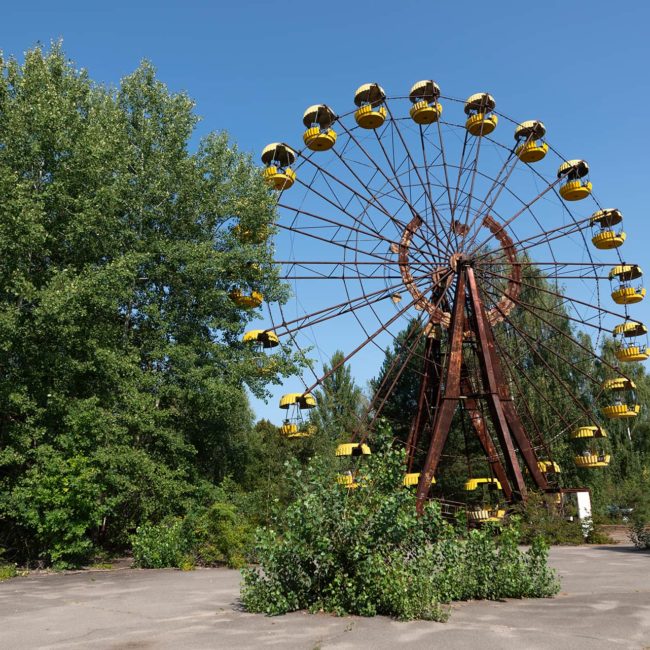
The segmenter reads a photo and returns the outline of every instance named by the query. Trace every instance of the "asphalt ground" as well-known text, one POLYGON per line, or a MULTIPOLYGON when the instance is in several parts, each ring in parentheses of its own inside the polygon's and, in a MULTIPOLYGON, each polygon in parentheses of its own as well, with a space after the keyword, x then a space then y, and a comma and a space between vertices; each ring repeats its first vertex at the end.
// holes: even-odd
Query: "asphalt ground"
POLYGON ((469 649, 573 649, 650 648, 650 552, 639 552, 626 545, 587 547, 558 547, 551 549, 550 560, 562 579, 562 592, 553 599, 510 600, 497 602, 477 601, 453 604, 449 623, 399 622, 386 618, 338 617, 300 612, 271 618, 242 611, 238 603, 239 573, 229 569, 200 569, 195 571, 118 569, 27 576, 0 583, 0 650, 90 648, 94 650, 150 648, 163 649, 242 648, 322 649, 327 648, 422 648, 469 649))

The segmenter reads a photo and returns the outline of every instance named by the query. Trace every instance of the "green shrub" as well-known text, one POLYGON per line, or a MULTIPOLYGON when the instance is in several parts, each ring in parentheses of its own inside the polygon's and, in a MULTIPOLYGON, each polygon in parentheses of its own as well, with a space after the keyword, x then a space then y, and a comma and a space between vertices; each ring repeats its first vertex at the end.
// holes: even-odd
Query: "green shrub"
POLYGON ((233 568, 241 568, 245 563, 245 555, 251 544, 251 533, 249 528, 242 519, 234 505, 224 502, 217 502, 208 507, 193 511, 185 519, 183 523, 183 534, 194 557, 196 564, 204 566, 211 566, 223 564, 233 568))
POLYGON ((647 497, 644 499, 637 499, 635 506, 630 518, 630 525, 628 529, 628 534, 630 539, 636 548, 641 549, 650 549, 650 506, 647 497))
POLYGON ((208 507, 197 507, 181 519, 166 521, 157 525, 146 525, 139 527, 132 539, 134 565, 143 568, 156 568, 175 567, 191 571, 196 565, 205 566, 226 565, 233 568, 241 568, 245 563, 245 557, 251 545, 251 532, 234 505, 226 502, 217 501, 208 507))
POLYGON ((273 615, 303 609, 370 616, 382 614, 398 618, 444 620, 447 614, 444 604, 457 600, 473 598, 544 597, 554 595, 560 586, 547 565, 547 546, 537 538, 528 552, 520 551, 518 525, 498 531, 493 526, 473 531, 464 539, 442 519, 438 505, 430 502, 421 518, 416 516, 414 493, 401 486, 404 464, 404 452, 389 449, 361 462, 358 479, 362 486, 350 491, 338 485, 332 472, 316 460, 303 472, 294 477, 297 499, 282 512, 273 526, 258 529, 255 551, 260 567, 244 569, 241 599, 247 610, 273 615))
POLYGON ((0 564, 0 582, 15 577, 17 574, 17 569, 15 564, 0 564))
POLYGON ((548 545, 563 545, 600 544, 613 543, 612 539, 594 522, 586 538, 584 534, 582 523, 577 517, 577 511, 561 511, 554 502, 553 496, 531 491, 526 502, 518 505, 515 509, 521 520, 522 543, 530 544, 538 536, 544 539, 548 545), (572 519, 568 520, 568 515, 573 515, 572 519))
POLYGON ((650 525, 648 525, 644 522, 640 521, 633 521, 629 528, 629 538, 637 549, 650 549, 650 525))
POLYGON ((144 525, 137 528, 136 533, 132 538, 132 546, 134 565, 141 568, 157 568, 178 567, 183 560, 186 553, 187 544, 183 536, 183 529, 181 520, 175 520, 155 525, 144 525))

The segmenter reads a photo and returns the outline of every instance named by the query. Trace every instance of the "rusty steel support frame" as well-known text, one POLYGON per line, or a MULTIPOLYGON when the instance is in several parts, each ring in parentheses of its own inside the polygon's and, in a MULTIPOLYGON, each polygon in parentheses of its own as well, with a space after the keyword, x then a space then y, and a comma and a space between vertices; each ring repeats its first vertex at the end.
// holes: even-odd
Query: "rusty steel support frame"
POLYGON ((411 473, 415 457, 415 452, 422 434, 432 417, 432 410, 435 405, 440 383, 440 369, 441 365, 440 352, 441 348, 439 338, 430 335, 426 338, 424 357, 423 372, 420 382, 417 411, 411 425, 406 443, 407 461, 407 470, 411 473))
MULTIPOLYGON (((496 350, 492 327, 478 289, 471 260, 460 260, 457 267, 455 297, 449 327, 449 347, 447 364, 437 386, 436 409, 428 452, 417 489, 417 510, 421 515, 444 447, 448 437, 453 417, 458 405, 462 404, 469 415, 475 432, 495 476, 501 483, 506 498, 509 502, 524 501, 527 495, 525 482, 517 454, 518 450, 533 482, 540 489, 545 490, 549 488, 546 478, 540 470, 535 452, 514 406, 513 399, 496 350), (502 463, 475 396, 470 394, 471 388, 463 359, 463 342, 468 338, 476 340, 476 353, 482 381, 481 395, 487 402, 489 416, 496 434, 503 459, 502 463)), ((424 388, 427 373, 425 368, 420 394, 431 394, 431 384, 424 388)), ((414 422, 409 438, 422 427, 414 422)), ((419 408, 416 420, 422 416, 419 408)))

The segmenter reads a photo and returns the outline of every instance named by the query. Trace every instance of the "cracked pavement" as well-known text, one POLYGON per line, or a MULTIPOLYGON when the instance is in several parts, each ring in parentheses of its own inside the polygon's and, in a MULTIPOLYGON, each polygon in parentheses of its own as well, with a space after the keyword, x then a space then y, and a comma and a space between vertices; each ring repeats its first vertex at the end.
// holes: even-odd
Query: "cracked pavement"
POLYGON ((450 650, 479 647, 483 650, 510 648, 592 650, 619 648, 650 648, 650 553, 622 546, 556 547, 551 550, 551 563, 562 579, 562 592, 554 599, 509 600, 501 602, 478 601, 454 604, 447 624, 419 621, 402 623, 386 618, 336 617, 322 614, 312 615, 301 612, 279 617, 269 617, 243 612, 238 604, 239 572, 226 569, 199 569, 195 571, 125 569, 33 575, 0 583, 0 648, 8 650, 91 648, 95 650, 112 649, 291 648, 310 649, 323 648, 390 648, 408 644, 410 650, 440 646, 450 650))

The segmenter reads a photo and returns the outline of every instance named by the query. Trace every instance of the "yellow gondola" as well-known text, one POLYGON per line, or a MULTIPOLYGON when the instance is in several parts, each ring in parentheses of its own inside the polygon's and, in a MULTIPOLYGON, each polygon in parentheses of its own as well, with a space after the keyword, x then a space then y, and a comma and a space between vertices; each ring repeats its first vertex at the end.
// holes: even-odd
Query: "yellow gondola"
MULTIPOLYGON (((419 484, 421 473, 417 472, 418 473, 408 473, 404 476, 402 484, 406 487, 415 486, 419 484)), ((433 485, 436 483, 436 478, 432 476, 430 484, 433 485)))
POLYGON ((588 449, 581 455, 574 456, 575 465, 580 468, 596 468, 607 467, 610 463, 611 454, 601 454, 591 453, 588 449))
POLYGON ((529 163, 533 163, 543 159, 548 151, 548 144, 542 140, 546 132, 545 126, 542 122, 535 120, 530 120, 519 124, 515 130, 514 136, 517 143, 515 154, 522 162, 529 163))
POLYGON ((616 347, 615 354, 618 360, 622 362, 628 362, 643 361, 649 358, 647 340, 643 343, 629 341, 629 339, 648 335, 646 326, 639 322, 631 321, 627 321, 616 326, 612 332, 616 342, 616 347))
POLYGON ((287 410, 294 405, 301 409, 310 409, 316 407, 316 398, 310 393, 290 393, 282 396, 280 400, 280 408, 287 410))
POLYGON ((415 83, 412 87, 409 94, 409 98, 413 105, 409 112, 412 119, 418 124, 423 125, 427 125, 438 121, 442 113, 442 105, 437 101, 440 96, 440 89, 438 85, 431 80, 423 80, 415 83))
POLYGON ((589 221, 592 228, 597 226, 600 229, 592 236, 592 242, 595 247, 602 250, 607 250, 620 247, 626 241, 626 233, 621 230, 615 230, 614 227, 622 222, 623 217, 619 209, 602 209, 594 213, 589 221))
MULTIPOLYGON (((358 458, 371 455, 371 449, 366 443, 344 443, 338 445, 335 452, 336 457, 346 459, 358 458)), ((360 487, 360 483, 357 479, 357 470, 354 466, 354 462, 350 461, 343 461, 344 467, 346 464, 348 468, 344 473, 337 476, 337 482, 344 487, 351 489, 360 487)))
POLYGON ((465 127, 470 134, 474 136, 484 136, 493 132, 497 125, 498 121, 498 117, 492 113, 496 107, 496 103, 493 97, 487 93, 476 93, 469 97, 465 103, 464 110, 468 118, 466 122, 465 127))
POLYGON ((287 411, 287 416, 284 420, 281 429, 281 433, 290 438, 300 438, 311 437, 316 432, 316 428, 312 425, 304 423, 302 416, 302 410, 307 410, 316 407, 316 400, 311 393, 290 393, 282 396, 279 404, 280 408, 287 411))
POLYGON ((643 286, 633 287, 631 282, 640 278, 644 275, 640 266, 635 264, 622 264, 612 268, 609 274, 610 281, 618 280, 619 284, 618 288, 614 289, 611 294, 613 300, 618 304, 634 304, 643 300, 646 294, 646 290, 643 286))
POLYGON ((261 157, 262 161, 266 166, 263 176, 268 185, 274 189, 281 191, 289 188, 295 183, 296 175, 290 166, 295 162, 297 154, 292 148, 285 144, 276 142, 268 145, 263 149, 261 157))
MULTIPOLYGON (((588 447, 574 457, 574 464, 580 468, 598 468, 608 466, 610 461, 610 455, 603 450, 601 443, 595 441, 607 438, 607 433, 602 427, 595 425, 588 425, 577 428, 570 435, 571 440, 590 440, 588 447)), ((618 386, 618 380, 612 380, 611 386, 618 386)), ((606 381, 602 388, 605 388, 605 384, 609 385, 606 381)))
MULTIPOLYGON (((500 521, 505 515, 505 510, 495 505, 491 505, 483 503, 475 506, 467 511, 467 516, 469 521, 475 523, 493 522, 500 521)), ((467 491, 475 491, 480 487, 484 489, 486 488, 491 491, 496 490, 502 490, 501 483, 495 478, 471 478, 466 481, 463 488, 467 491)))
POLYGON ((505 509, 497 508, 493 509, 489 509, 481 507, 478 507, 467 511, 468 520, 475 523, 498 522, 504 519, 506 513, 505 509))
POLYGON ((348 472, 344 474, 338 474, 336 478, 337 483, 341 486, 347 489, 355 489, 360 487, 360 483, 354 479, 355 478, 351 472, 348 472))
POLYGON ((585 178, 589 172, 589 167, 585 160, 574 159, 565 162, 560 166, 557 173, 557 177, 563 179, 563 183, 560 187, 559 192, 563 199, 567 201, 574 201, 581 200, 589 196, 592 190, 592 183, 585 178))
POLYGON ((275 332, 270 330, 250 330, 245 332, 241 340, 246 343, 259 344, 260 348, 267 349, 279 346, 279 339, 275 332))
POLYGON ((329 107, 323 104, 319 104, 308 107, 303 116, 303 124, 307 129, 303 135, 303 140, 305 144, 310 150, 317 151, 323 151, 331 149, 334 145, 337 139, 337 133, 330 127, 336 119, 335 115, 329 107))
POLYGON ((257 291, 251 291, 250 294, 245 294, 241 289, 234 289, 229 292, 230 299, 238 306, 244 308, 259 308, 263 302, 263 294, 257 291))
POLYGON ((360 456, 371 455, 371 449, 366 443, 345 443, 337 446, 335 454, 337 457, 348 456, 360 456))
POLYGON ((596 438, 602 438, 607 437, 607 432, 601 427, 594 425, 580 427, 573 431, 570 435, 571 439, 596 438))
POLYGON ((603 391, 612 391, 616 393, 627 393, 627 395, 617 395, 614 404, 607 405, 601 409, 602 414, 609 419, 622 419, 636 417, 640 411, 640 405, 636 403, 636 399, 634 393, 636 386, 633 381, 623 377, 618 377, 604 381, 602 387, 603 391))
POLYGON ((354 100, 355 105, 359 107, 355 112, 354 116, 357 123, 361 128, 368 129, 376 129, 383 125, 386 118, 387 112, 384 103, 386 96, 382 87, 375 83, 367 83, 359 87, 355 93, 354 100))
POLYGON ((467 491, 472 491, 476 490, 479 486, 483 485, 487 485, 490 489, 502 490, 502 486, 498 479, 494 478, 473 478, 466 481, 463 488, 467 491))
POLYGON ((239 239, 243 243, 262 244, 269 236, 269 227, 265 225, 254 229, 248 227, 244 227, 240 224, 233 226, 232 231, 233 235, 239 239))
POLYGON ((277 369, 277 360, 269 358, 264 354, 265 350, 271 349, 279 345, 279 339, 275 332, 268 330, 249 330, 242 336, 242 341, 252 347, 256 353, 255 360, 259 370, 263 374, 269 374, 277 369))
POLYGON ((556 473, 561 473, 560 466, 556 462, 548 460, 541 460, 537 462, 537 464, 540 471, 545 474, 556 473))

